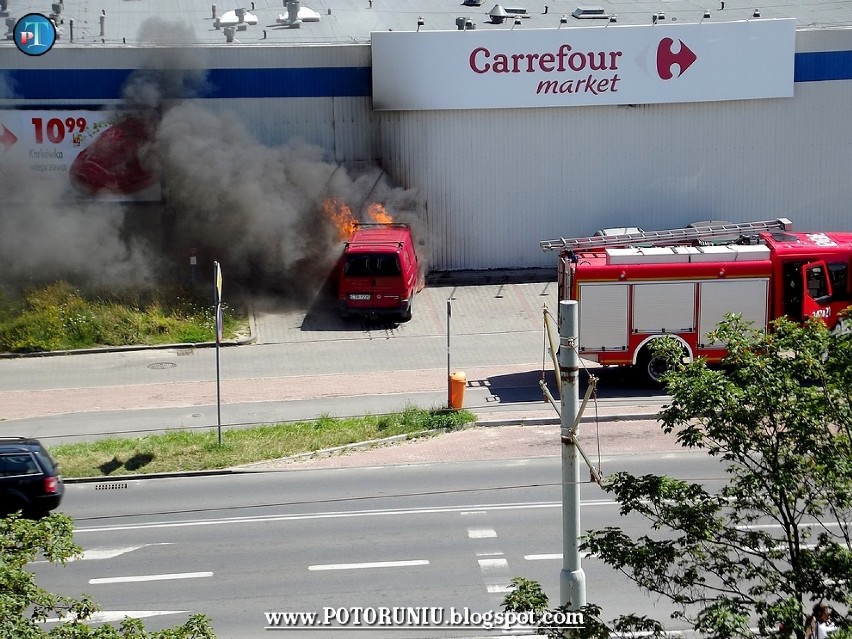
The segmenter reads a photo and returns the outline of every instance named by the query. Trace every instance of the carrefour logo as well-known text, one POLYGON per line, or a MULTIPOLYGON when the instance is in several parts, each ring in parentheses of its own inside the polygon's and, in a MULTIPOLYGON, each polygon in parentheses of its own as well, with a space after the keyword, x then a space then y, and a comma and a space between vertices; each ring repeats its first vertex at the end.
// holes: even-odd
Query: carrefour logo
POLYGON ((56 28, 53 22, 41 14, 33 13, 24 16, 16 22, 13 34, 15 44, 20 51, 31 56, 39 56, 48 52, 56 42, 56 28))
POLYGON ((657 73, 661 79, 666 80, 682 76, 689 67, 696 61, 697 57, 692 50, 690 50, 682 40, 678 40, 679 48, 677 52, 673 51, 674 39, 665 36, 658 44, 656 57, 657 73), (678 69, 676 76, 673 72, 675 65, 678 69))

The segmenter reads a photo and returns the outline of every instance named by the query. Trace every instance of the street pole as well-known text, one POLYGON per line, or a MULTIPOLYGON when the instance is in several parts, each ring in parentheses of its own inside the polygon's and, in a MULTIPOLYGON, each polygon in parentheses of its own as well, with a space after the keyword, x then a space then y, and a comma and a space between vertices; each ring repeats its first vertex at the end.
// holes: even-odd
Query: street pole
POLYGON ((217 406, 217 435, 218 445, 221 446, 223 442, 222 431, 221 406, 221 385, 220 356, 223 325, 223 319, 221 302, 222 294, 222 273, 220 265, 218 261, 214 261, 214 284, 216 339, 215 355, 216 363, 216 384, 217 406))
POLYGON ((563 529, 563 562, 560 577, 560 603, 572 610, 577 610, 586 605, 585 575, 582 568, 579 549, 580 527, 580 474, 578 448, 575 440, 576 432, 571 432, 574 428, 579 409, 579 379, 578 304, 576 300, 564 300, 560 302, 559 322, 560 328, 559 369, 561 384, 561 414, 560 418, 561 430, 563 529))
POLYGON ((447 389, 448 393, 447 400, 447 406, 452 408, 452 388, 451 365, 451 325, 452 303, 451 299, 447 299, 446 313, 447 317, 447 381, 448 385, 447 389))

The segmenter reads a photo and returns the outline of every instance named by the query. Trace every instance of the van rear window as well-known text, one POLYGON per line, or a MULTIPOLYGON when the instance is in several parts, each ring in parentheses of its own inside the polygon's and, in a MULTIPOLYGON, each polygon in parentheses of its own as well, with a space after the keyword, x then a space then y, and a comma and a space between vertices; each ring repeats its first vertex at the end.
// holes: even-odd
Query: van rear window
POLYGON ((397 254, 377 253, 375 254, 359 254, 347 256, 343 271, 344 275, 354 277, 397 276, 401 275, 401 270, 397 254))

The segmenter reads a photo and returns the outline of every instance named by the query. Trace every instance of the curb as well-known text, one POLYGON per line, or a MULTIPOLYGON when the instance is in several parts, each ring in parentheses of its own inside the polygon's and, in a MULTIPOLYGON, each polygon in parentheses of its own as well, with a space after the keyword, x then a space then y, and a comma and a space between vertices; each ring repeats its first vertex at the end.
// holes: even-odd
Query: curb
MULTIPOLYGON (((0 359, 13 359, 39 357, 46 357, 65 356, 119 352, 125 352, 151 350, 187 349, 216 347, 216 342, 200 342, 196 343, 176 343, 152 345, 108 346, 95 348, 52 351, 44 351, 25 353, 0 353, 0 359)), ((254 343, 257 339, 255 333, 248 337, 235 340, 227 340, 220 342, 218 346, 227 347, 240 346, 254 343)))
MULTIPOLYGON (((448 429, 433 429, 352 443, 284 457, 275 460, 284 463, 323 458, 360 450, 367 450, 387 445, 480 427, 489 428, 505 426, 515 426, 530 427, 559 425, 560 420, 556 418, 522 418, 515 419, 488 420, 471 422, 458 428, 448 429)), ((264 460, 230 468, 190 471, 182 471, 97 477, 71 478, 62 478, 65 484, 101 483, 124 482, 134 480, 210 476, 264 472, 278 472, 267 469, 256 469, 251 467, 270 462, 274 460, 264 460)), ((658 413, 634 413, 636 414, 609 415, 581 418, 580 423, 601 422, 636 421, 658 419, 658 413)))

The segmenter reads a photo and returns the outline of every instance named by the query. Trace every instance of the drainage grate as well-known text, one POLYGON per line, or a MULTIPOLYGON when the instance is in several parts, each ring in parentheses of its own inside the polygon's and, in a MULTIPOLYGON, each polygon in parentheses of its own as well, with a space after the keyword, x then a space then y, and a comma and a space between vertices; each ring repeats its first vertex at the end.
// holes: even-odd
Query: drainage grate
POLYGON ((149 369, 167 369, 176 367, 176 363, 170 362, 157 362, 149 365, 148 366, 149 369))
POLYGON ((106 483, 100 483, 95 485, 95 490, 113 490, 128 489, 129 484, 125 482, 110 482, 106 483))

